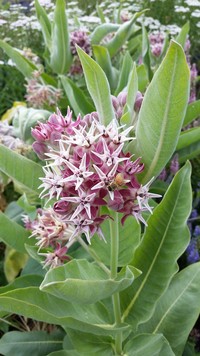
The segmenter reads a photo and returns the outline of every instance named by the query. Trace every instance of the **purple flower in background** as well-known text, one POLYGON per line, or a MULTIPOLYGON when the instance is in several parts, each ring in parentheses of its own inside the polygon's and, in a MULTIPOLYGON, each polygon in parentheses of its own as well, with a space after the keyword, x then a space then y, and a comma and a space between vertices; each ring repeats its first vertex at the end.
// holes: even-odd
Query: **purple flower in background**
POLYGON ((199 261, 200 258, 198 248, 198 240, 196 238, 192 238, 188 247, 187 246, 186 254, 188 263, 191 264, 196 262, 199 261))
POLYGON ((156 57, 159 57, 161 54, 163 49, 164 41, 164 37, 162 33, 153 33, 149 35, 150 46, 152 54, 156 57))

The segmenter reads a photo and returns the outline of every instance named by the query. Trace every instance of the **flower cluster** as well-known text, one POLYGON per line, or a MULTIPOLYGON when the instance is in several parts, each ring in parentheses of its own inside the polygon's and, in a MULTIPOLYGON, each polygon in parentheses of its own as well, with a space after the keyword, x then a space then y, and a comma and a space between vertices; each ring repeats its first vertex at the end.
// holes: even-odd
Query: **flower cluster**
POLYGON ((43 108, 45 105, 52 106, 56 105, 60 98, 61 98, 62 94, 61 90, 54 87, 53 86, 42 83, 41 82, 41 77, 40 79, 41 72, 39 71, 34 71, 33 74, 33 78, 29 79, 27 79, 26 92, 27 92, 25 96, 27 101, 32 107, 37 108, 43 108))
POLYGON ((150 46, 152 54, 156 57, 159 57, 161 54, 163 49, 164 41, 164 37, 162 33, 158 33, 154 34, 153 33, 149 35, 150 46))
MULTIPOLYGON (((63 223, 60 231, 70 228, 69 242, 84 233, 89 244, 92 237, 96 232, 102 238, 104 238, 100 225, 107 219, 112 217, 108 214, 101 214, 101 207, 106 206, 111 210, 122 213, 122 225, 128 216, 134 216, 138 222, 142 221, 146 226, 146 222, 141 214, 145 211, 153 212, 148 203, 149 198, 158 197, 158 194, 148 193, 150 182, 143 186, 137 181, 137 175, 143 171, 144 166, 138 157, 134 162, 130 153, 124 153, 123 149, 126 142, 134 139, 128 136, 133 127, 125 129, 114 120, 107 126, 101 124, 96 113, 87 115, 82 119, 78 117, 76 121, 72 121, 72 113, 69 108, 65 117, 58 111, 50 116, 46 123, 39 123, 31 132, 36 141, 33 147, 40 156, 46 157, 47 164, 44 168, 45 175, 40 186, 43 189, 40 196, 54 202, 53 209, 55 213, 59 215, 63 223)), ((39 244, 45 246, 47 241, 45 236, 44 241, 40 240, 39 244)), ((41 236, 40 231, 36 229, 33 235, 41 236)))
POLYGON ((44 268, 49 266, 54 267, 60 265, 64 262, 70 259, 66 254, 70 245, 69 239, 74 230, 73 225, 67 224, 62 220, 60 215, 55 212, 52 208, 47 209, 38 209, 37 213, 37 219, 31 221, 27 215, 22 218, 26 228, 33 231, 31 237, 35 236, 38 241, 35 245, 39 246, 39 254, 46 257, 44 264, 44 268), (49 250, 47 252, 43 253, 40 252, 40 248, 46 248, 49 250))
POLYGON ((0 143, 15 151, 16 151, 21 154, 24 154, 30 150, 30 147, 23 142, 22 140, 17 137, 16 137, 13 126, 9 125, 8 121, 6 120, 2 121, 0 121, 0 143))
POLYGON ((73 56, 73 62, 70 69, 70 74, 72 75, 81 74, 82 72, 82 68, 80 60, 77 53, 76 45, 77 45, 86 53, 90 55, 91 53, 91 46, 89 38, 85 30, 77 30, 73 32, 71 32, 70 37, 70 46, 71 52, 73 56))

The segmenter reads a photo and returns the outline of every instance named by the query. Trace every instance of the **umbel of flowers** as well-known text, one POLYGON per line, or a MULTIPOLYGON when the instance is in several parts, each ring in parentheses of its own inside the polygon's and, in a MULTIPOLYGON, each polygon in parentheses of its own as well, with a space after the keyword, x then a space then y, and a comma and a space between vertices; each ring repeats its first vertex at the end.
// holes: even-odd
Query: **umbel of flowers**
POLYGON ((133 127, 126 128, 118 125, 117 121, 113 120, 109 125, 105 126, 99 122, 97 113, 91 113, 82 118, 78 116, 76 121, 72 121, 72 113, 69 108, 65 118, 59 110, 50 116, 46 123, 40 123, 32 130, 32 134, 36 141, 33 146, 38 155, 47 162, 44 168, 45 177, 41 178, 42 182, 41 186, 42 190, 40 196, 52 202, 53 208, 40 209, 37 220, 31 223, 27 222, 27 227, 33 229, 33 234, 38 240, 39 247, 51 247, 53 252, 47 253, 45 264, 52 266, 58 265, 66 259, 65 253, 74 241, 84 233, 89 244, 94 234, 98 234, 100 238, 104 238, 100 225, 107 219, 112 219, 110 212, 114 211, 122 213, 121 223, 124 224, 127 217, 131 215, 139 222, 147 223, 141 214, 145 211, 153 212, 148 203, 148 199, 159 195, 148 192, 151 181, 143 186, 138 182, 137 175, 143 171, 144 167, 140 158, 135 159, 129 152, 124 153, 124 147, 127 142, 133 140, 129 135, 133 127), (107 206, 108 214, 101 214, 101 206, 107 206))

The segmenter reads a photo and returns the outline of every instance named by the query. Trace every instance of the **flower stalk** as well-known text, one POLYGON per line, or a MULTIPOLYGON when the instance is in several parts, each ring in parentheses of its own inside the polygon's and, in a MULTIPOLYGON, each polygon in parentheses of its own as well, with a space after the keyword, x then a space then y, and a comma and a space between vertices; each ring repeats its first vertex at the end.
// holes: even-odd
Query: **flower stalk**
MULTIPOLYGON (((116 213, 115 211, 113 218, 114 216, 114 220, 110 220, 110 225, 111 247, 111 251, 110 270, 110 275, 111 279, 115 279, 117 277, 118 265, 119 240, 118 215, 117 211, 116 213)), ((113 309, 114 310, 115 322, 116 326, 120 325, 121 323, 121 313, 120 302, 119 293, 114 293, 112 297, 113 309)), ((120 331, 116 334, 115 345, 115 350, 117 355, 121 355, 122 353, 122 332, 120 331)))

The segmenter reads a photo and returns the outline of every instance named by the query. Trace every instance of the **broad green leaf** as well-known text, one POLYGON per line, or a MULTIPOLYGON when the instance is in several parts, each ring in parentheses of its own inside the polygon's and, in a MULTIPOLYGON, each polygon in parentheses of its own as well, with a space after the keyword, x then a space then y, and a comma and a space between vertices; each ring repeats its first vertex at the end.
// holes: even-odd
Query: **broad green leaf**
POLYGON ((12 201, 12 202, 8 204, 4 212, 7 217, 11 220, 21 225, 21 222, 22 224, 21 216, 24 211, 23 209, 19 207, 19 205, 15 202, 17 201, 12 201))
POLYGON ((177 271, 178 267, 177 260, 183 253, 189 241, 189 230, 187 226, 187 219, 191 211, 192 201, 192 194, 190 181, 191 167, 189 161, 177 174, 176 174, 163 199, 160 204, 156 207, 153 214, 148 220, 148 226, 142 240, 135 253, 131 264, 142 271, 142 275, 134 281, 133 285, 127 289, 122 294, 121 303, 122 301, 123 316, 122 320, 125 320, 135 328, 141 323, 149 318, 152 314, 154 310, 156 302, 168 286, 173 276, 177 271))
MULTIPOLYGON (((137 222, 133 217, 129 217, 125 222, 124 226, 121 225, 121 222, 119 222, 119 251, 118 266, 124 266, 128 264, 132 260, 136 246, 139 244, 140 238, 140 226, 137 222)), ((97 253, 101 261, 105 264, 109 266, 110 264, 110 259, 111 243, 109 231, 109 222, 106 220, 102 226, 102 230, 106 240, 106 244, 103 240, 101 240, 96 236, 91 239, 91 246, 88 247, 97 253)))
POLYGON ((55 9, 54 14, 53 24, 52 31, 52 43, 50 55, 50 65, 54 72, 58 74, 66 74, 70 67, 72 59, 71 54, 70 48, 69 37, 67 17, 65 9, 65 0, 57 0, 55 9))
POLYGON ((176 38, 176 42, 180 44, 183 48, 184 50, 186 39, 187 41, 188 32, 189 34, 190 27, 189 20, 182 28, 180 32, 176 38))
POLYGON ((62 346, 64 333, 60 331, 55 331, 48 333, 45 331, 34 331, 26 332, 12 331, 7 333, 1 338, 0 343, 0 352, 4 355, 14 355, 23 356, 29 354, 33 356, 42 356, 46 355, 50 352, 60 350, 62 346))
POLYGON ((135 63, 134 66, 130 74, 129 80, 127 88, 127 97, 126 104, 124 110, 123 115, 120 120, 120 123, 129 125, 129 126, 133 124, 134 118, 133 120, 134 109, 134 105, 136 97, 138 90, 138 80, 136 68, 136 67, 135 63))
POLYGON ((77 50, 83 69, 88 90, 94 102, 97 111, 99 115, 99 118, 102 124, 106 125, 110 123, 115 117, 114 110, 112 104, 109 84, 105 74, 101 67, 80 48, 77 46, 77 50))
MULTIPOLYGON (((60 350, 60 351, 53 352, 47 355, 48 356, 81 356, 77 351, 73 350, 67 350, 69 351, 64 350, 60 350)), ((87 356, 86 354, 85 356, 87 356)))
POLYGON ((200 127, 195 127, 183 132, 180 135, 176 149, 178 151, 195 143, 199 141, 200 139, 200 127))
POLYGON ((130 21, 128 21, 121 25, 111 40, 107 43, 105 45, 107 48, 110 54, 111 58, 119 51, 122 46, 126 41, 129 37, 131 33, 133 25, 137 19, 138 18, 147 10, 143 10, 143 11, 134 14, 134 15, 130 21))
POLYGON ((96 45, 100 44, 101 40, 110 33, 115 32, 120 28, 120 26, 119 24, 105 23, 96 27, 94 31, 93 32, 90 37, 91 41, 92 46, 93 45, 97 44, 96 45))
POLYGON ((79 114, 84 115, 94 111, 94 107, 90 103, 85 96, 84 92, 71 80, 68 78, 64 76, 60 76, 61 82, 68 98, 71 106, 74 111, 75 115, 78 116, 79 114))
POLYGON ((42 281, 42 277, 38 275, 34 274, 31 274, 27 275, 21 276, 17 278, 12 282, 6 285, 7 286, 0 287, 0 294, 6 293, 6 292, 20 288, 23 288, 37 286, 38 286, 38 288, 42 281))
POLYGON ((49 111, 45 110, 39 110, 31 108, 24 107, 20 107, 14 116, 12 124, 13 124, 14 130, 15 135, 25 142, 31 142, 33 141, 33 137, 31 135, 31 128, 35 126, 38 122, 44 122, 48 119, 51 114, 49 111))
POLYGON ((117 88, 115 91, 115 96, 117 96, 127 85, 130 73, 133 67, 133 62, 131 57, 128 51, 127 51, 124 56, 123 58, 122 67, 120 71, 119 79, 117 88))
POLYGON ((190 103, 187 108, 183 124, 183 126, 185 126, 189 124, 194 120, 198 118, 200 115, 200 100, 197 100, 197 101, 190 103))
POLYGON ((27 78, 31 78, 32 76, 33 71, 38 69, 31 61, 27 59, 17 50, 5 42, 1 40, 0 41, 0 48, 2 48, 8 56, 9 57, 10 57, 15 64, 18 70, 27 78))
POLYGON ((118 273, 117 278, 114 280, 108 277, 106 273, 98 266, 93 263, 90 263, 86 260, 76 260, 74 259, 66 264, 55 269, 52 269, 48 271, 40 287, 41 290, 68 301, 83 304, 90 304, 106 298, 110 296, 114 293, 127 288, 134 281, 134 275, 139 275, 139 271, 132 269, 128 267, 118 273))
POLYGON ((38 0, 35 0, 35 6, 37 18, 41 26, 43 36, 46 47, 50 50, 51 48, 51 23, 45 10, 40 4, 38 0))
POLYGON ((32 192, 39 194, 38 187, 41 184, 39 178, 44 176, 43 172, 42 167, 38 164, 31 160, 0 144, 0 170, 11 178, 15 180, 19 183, 26 187, 32 192))
POLYGON ((138 156, 141 156, 145 166, 142 182, 147 182, 151 178, 159 174, 171 157, 176 147, 187 105, 189 92, 189 71, 185 56, 181 46, 172 41, 166 56, 159 68, 156 72, 145 94, 142 106, 139 113, 138 123, 136 129, 136 143, 134 146, 134 154, 136 150, 138 156))
POLYGON ((110 85, 111 91, 114 87, 115 89, 116 75, 116 68, 112 67, 111 59, 108 51, 105 47, 97 45, 94 45, 93 48, 93 53, 96 61, 101 67, 105 73, 110 85))
POLYGON ((153 316, 147 322, 139 327, 140 332, 147 332, 155 334, 162 333, 169 342, 176 356, 183 354, 184 347, 190 333, 199 315, 200 305, 200 263, 196 263, 183 270, 174 277, 170 285, 163 295, 162 295, 157 304, 153 316))
POLYGON ((73 304, 65 301, 64 300, 40 291, 38 287, 27 287, 10 291, 0 294, 0 312, 7 312, 22 315, 26 317, 52 324, 60 325, 65 328, 69 328, 99 335, 113 335, 120 330, 122 331, 128 329, 128 324, 122 324, 117 327, 114 325, 111 314, 110 316, 102 303, 98 303, 85 306, 85 305, 74 303, 73 304))
POLYGON ((189 160, 199 156, 200 152, 200 142, 198 139, 198 141, 178 151, 177 150, 179 161, 180 163, 184 163, 187 160, 189 160))
POLYGON ((85 333, 81 333, 74 330, 68 330, 67 333, 74 347, 81 355, 85 355, 85 356, 89 355, 106 356, 113 356, 113 352, 112 343, 114 343, 114 340, 109 336, 96 336, 91 334, 85 333))
POLYGON ((175 356, 169 344, 162 334, 155 335, 147 334, 140 334, 133 338, 125 345, 124 349, 125 355, 130 356, 161 356, 175 356))
POLYGON ((0 212, 0 227, 1 225, 0 234, 0 240, 14 249, 20 252, 25 253, 26 251, 25 247, 25 243, 28 244, 33 244, 35 240, 33 239, 29 239, 28 237, 30 236, 30 232, 26 230, 21 226, 17 223, 8 218, 4 213, 0 212))

